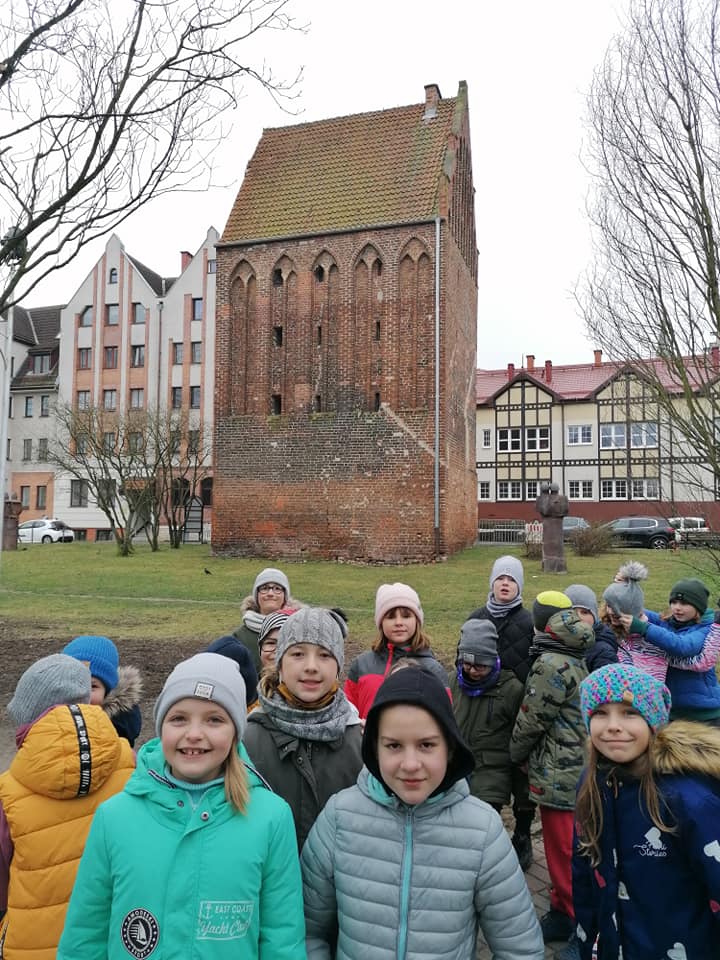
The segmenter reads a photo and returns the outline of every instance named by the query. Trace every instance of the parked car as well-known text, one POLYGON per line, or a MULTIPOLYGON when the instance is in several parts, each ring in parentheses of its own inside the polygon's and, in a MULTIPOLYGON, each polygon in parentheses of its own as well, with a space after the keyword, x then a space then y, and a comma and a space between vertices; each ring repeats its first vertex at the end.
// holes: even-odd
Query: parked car
POLYGON ((681 533, 691 533, 699 531, 706 532, 710 531, 710 526, 706 518, 702 517, 674 517, 668 519, 668 523, 681 533))
POLYGON ((45 544, 59 542, 72 542, 75 538, 74 531, 62 521, 52 518, 43 518, 35 520, 26 521, 18 526, 18 540, 22 543, 38 543, 45 544))
POLYGON ((652 516, 638 516, 634 517, 621 517, 605 525, 610 529, 614 542, 629 546, 645 547, 655 549, 666 549, 673 546, 679 541, 680 535, 676 530, 665 518, 652 516))
POLYGON ((570 516, 565 516, 562 521, 563 529, 563 539, 566 541, 571 540, 574 534, 579 530, 590 528, 590 524, 584 517, 570 516))

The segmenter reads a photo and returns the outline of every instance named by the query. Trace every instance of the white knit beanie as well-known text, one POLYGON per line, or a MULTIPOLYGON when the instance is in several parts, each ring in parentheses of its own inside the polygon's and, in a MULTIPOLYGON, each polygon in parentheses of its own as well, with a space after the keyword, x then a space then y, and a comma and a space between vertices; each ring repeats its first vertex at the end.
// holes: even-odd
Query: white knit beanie
POLYGON ((418 594, 413 588, 400 582, 391 584, 384 584, 379 587, 376 595, 375 616, 376 626, 380 629, 383 618, 390 611, 398 607, 403 607, 411 610, 415 615, 421 627, 425 618, 418 594))
POLYGON ((204 652, 195 655, 177 665, 168 677, 154 707, 154 717, 157 735, 161 736, 162 721, 174 703, 186 698, 196 698, 217 703, 229 714, 235 726, 238 741, 242 740, 247 724, 247 709, 245 684, 237 662, 218 653, 204 652))

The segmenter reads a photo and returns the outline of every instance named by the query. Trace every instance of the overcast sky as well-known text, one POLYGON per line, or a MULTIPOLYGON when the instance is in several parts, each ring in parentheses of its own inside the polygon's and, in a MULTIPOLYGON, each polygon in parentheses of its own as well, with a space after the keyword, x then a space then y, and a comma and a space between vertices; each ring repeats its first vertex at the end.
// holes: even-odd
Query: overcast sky
MULTIPOLYGON (((584 102, 594 67, 600 62, 627 0, 517 0, 507 3, 465 0, 369 0, 353 5, 337 0, 293 0, 289 8, 299 22, 309 24, 307 33, 270 34, 265 37, 265 57, 276 73, 290 76, 302 65, 304 75, 297 119, 282 112, 264 92, 247 87, 247 97, 235 112, 234 129, 217 155, 217 180, 226 186, 198 195, 177 195, 154 202, 117 230, 128 252, 164 276, 178 274, 180 249, 197 250, 210 224, 222 232, 243 173, 264 128, 422 102, 426 83, 438 83, 443 97, 455 96, 460 79, 468 82, 479 261, 478 365, 489 368, 521 363, 529 352, 539 362, 569 363, 590 361, 594 345, 586 339, 570 292, 590 257, 588 226, 583 212, 588 186, 581 162, 584 102)), ((28 298, 27 305, 67 302, 103 249, 102 243, 81 255, 74 266, 49 279, 28 298)))

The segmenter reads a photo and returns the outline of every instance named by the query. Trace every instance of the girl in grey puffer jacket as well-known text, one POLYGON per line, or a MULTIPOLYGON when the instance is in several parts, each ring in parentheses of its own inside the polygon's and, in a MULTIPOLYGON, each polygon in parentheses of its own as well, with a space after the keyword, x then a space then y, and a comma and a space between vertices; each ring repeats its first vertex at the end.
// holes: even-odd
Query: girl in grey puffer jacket
POLYGON ((473 769, 473 756, 461 738, 447 694, 437 677, 410 667, 391 675, 381 686, 368 715, 363 740, 364 767, 356 785, 333 796, 319 816, 302 851, 308 960, 474 960, 478 931, 482 932, 496 960, 542 960, 545 949, 531 899, 509 838, 496 811, 470 794, 466 779, 473 769))

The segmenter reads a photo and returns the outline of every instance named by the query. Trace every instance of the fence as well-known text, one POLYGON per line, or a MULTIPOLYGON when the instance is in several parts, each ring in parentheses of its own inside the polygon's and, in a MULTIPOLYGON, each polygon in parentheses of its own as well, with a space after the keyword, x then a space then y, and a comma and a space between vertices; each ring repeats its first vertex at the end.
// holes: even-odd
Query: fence
POLYGON ((526 532, 526 525, 524 521, 511 519, 498 519, 496 520, 482 520, 478 528, 477 543, 516 544, 521 544, 525 542, 526 532))

